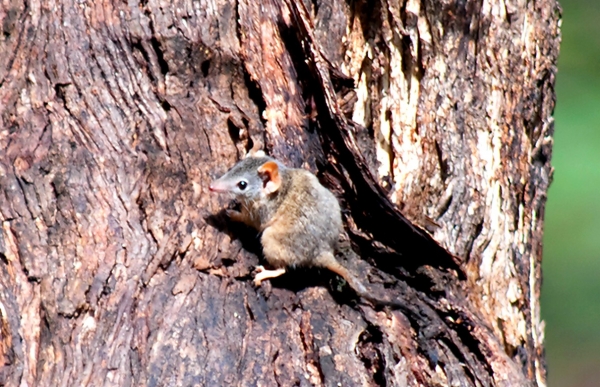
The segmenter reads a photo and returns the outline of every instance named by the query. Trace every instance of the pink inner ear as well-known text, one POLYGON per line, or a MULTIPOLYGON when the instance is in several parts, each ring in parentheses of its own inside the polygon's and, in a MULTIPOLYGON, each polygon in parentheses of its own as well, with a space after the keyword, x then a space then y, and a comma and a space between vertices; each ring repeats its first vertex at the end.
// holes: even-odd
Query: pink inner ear
POLYGON ((264 189, 265 193, 270 194, 271 194, 277 191, 279 187, 280 186, 276 184, 272 181, 268 181, 264 186, 264 189))
POLYGON ((258 168, 258 172, 263 178, 263 187, 266 193, 269 194, 276 192, 279 188, 281 184, 281 179, 278 166, 274 161, 268 161, 258 168))

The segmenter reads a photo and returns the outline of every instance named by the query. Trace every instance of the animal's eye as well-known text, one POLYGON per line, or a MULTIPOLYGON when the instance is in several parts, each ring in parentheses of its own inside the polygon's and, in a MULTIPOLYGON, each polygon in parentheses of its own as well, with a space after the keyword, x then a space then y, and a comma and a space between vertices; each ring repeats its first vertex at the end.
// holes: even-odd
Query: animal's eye
POLYGON ((247 183, 246 181, 242 180, 237 183, 238 188, 241 190, 245 190, 246 189, 248 184, 247 183))

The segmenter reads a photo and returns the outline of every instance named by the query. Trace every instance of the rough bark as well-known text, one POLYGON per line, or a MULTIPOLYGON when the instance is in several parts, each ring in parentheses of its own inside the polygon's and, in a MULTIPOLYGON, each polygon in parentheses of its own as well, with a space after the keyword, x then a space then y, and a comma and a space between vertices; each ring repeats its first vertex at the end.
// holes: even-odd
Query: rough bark
POLYGON ((227 386, 231 385, 332 386, 544 386, 546 377, 539 306, 544 205, 551 174, 552 120, 560 10, 555 0, 529 2, 467 1, 293 1, 145 1, 141 2, 4 0, 0 6, 0 305, 0 386, 227 386), (310 168, 341 198, 347 234, 345 264, 362 273, 372 292, 403 301, 403 309, 381 308, 359 299, 332 274, 310 269, 294 271, 256 290, 250 274, 261 258, 255 232, 226 221, 221 211, 227 200, 209 194, 208 184, 256 143, 291 166, 310 168))

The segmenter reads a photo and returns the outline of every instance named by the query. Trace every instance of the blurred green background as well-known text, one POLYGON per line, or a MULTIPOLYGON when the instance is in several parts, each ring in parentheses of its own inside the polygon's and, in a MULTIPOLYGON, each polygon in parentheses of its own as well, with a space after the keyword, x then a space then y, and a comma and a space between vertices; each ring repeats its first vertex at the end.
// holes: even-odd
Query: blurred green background
POLYGON ((542 317, 546 322, 546 350, 548 366, 548 387, 600 387, 600 137, 600 0, 562 0, 563 13, 562 40, 556 87, 557 99, 555 114, 555 139, 552 161, 555 171, 547 202, 544 244, 542 303, 542 317))

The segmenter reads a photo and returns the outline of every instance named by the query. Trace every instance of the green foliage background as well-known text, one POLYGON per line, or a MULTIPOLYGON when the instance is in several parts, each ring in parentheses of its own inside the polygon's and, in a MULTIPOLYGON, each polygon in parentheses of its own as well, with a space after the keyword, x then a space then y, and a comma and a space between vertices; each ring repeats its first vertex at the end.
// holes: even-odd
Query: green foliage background
POLYGON ((554 180, 549 192, 546 214, 543 266, 542 316, 546 323, 546 350, 549 376, 548 387, 600 387, 600 137, 600 0, 562 0, 563 13, 562 40, 556 88, 557 102, 555 113, 555 138, 552 162, 555 169, 554 180))

